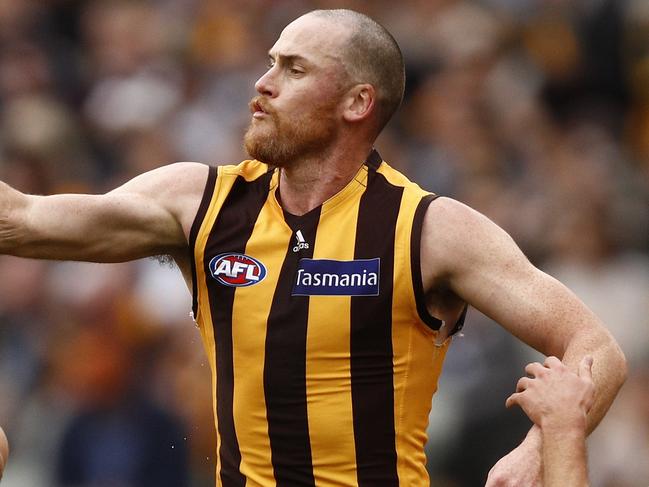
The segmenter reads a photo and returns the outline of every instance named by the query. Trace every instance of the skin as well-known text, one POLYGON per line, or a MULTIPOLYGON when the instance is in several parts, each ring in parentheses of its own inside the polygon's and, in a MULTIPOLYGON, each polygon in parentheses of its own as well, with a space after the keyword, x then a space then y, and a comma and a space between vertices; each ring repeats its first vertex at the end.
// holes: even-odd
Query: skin
POLYGON ((5 434, 2 428, 0 428, 0 480, 2 477, 3 473, 9 454, 9 445, 5 434))
MULTIPOLYGON (((589 431, 601 420, 627 374, 624 356, 601 322, 564 286, 532 266, 505 231, 474 210, 454 200, 440 197, 428 208, 422 233, 421 252, 422 276, 431 313, 447 323, 454 323, 467 302, 500 323, 504 328, 546 355, 556 355, 574 370, 583 356, 592 355, 597 365, 593 372, 597 398, 588 418, 589 431)), ((291 127, 292 121, 324 125, 311 127, 323 136, 319 152, 306 151, 280 163, 280 189, 283 208, 297 216, 312 210, 342 189, 355 175, 368 154, 377 135, 376 91, 371 84, 350 84, 339 56, 349 32, 344 23, 331 23, 307 14, 288 25, 270 51, 270 69, 257 81, 258 103, 251 103, 252 121, 247 137, 258 142, 278 134, 279 126, 291 127)), ((207 166, 182 162, 151 171, 105 195, 29 196, 0 184, 0 252, 27 257, 112 262, 125 261, 149 255, 171 254, 190 283, 187 236, 200 202, 207 175, 207 166)), ((541 471, 541 438, 539 428, 533 428, 519 447, 498 462, 489 475, 487 486, 540 486, 541 471)))
MULTIPOLYGON (((446 319, 459 312, 456 302, 457 298, 467 302, 494 320, 518 338, 545 354, 560 357, 565 365, 575 371, 585 355, 592 356, 597 364, 593 371, 596 393, 595 402, 588 415, 587 431, 591 432, 604 416, 626 376, 626 361, 616 342, 600 321, 576 296, 558 281, 532 266, 508 235, 485 217, 462 204, 446 198, 440 198, 437 204, 431 205, 427 213, 422 236, 422 273, 426 289, 447 289, 440 300, 432 293, 430 304, 433 313, 446 319)), ((499 461, 488 474, 487 486, 541 485, 541 435, 538 427, 534 427, 519 447, 499 461)))
POLYGON ((593 405, 595 390, 592 374, 593 359, 589 356, 584 358, 579 365, 578 374, 574 373, 556 357, 548 357, 542 366, 540 363, 531 363, 524 369, 529 376, 521 378, 517 385, 517 391, 506 400, 506 407, 520 406, 535 424, 541 428, 543 447, 543 487, 588 487, 586 446, 587 414, 593 405))

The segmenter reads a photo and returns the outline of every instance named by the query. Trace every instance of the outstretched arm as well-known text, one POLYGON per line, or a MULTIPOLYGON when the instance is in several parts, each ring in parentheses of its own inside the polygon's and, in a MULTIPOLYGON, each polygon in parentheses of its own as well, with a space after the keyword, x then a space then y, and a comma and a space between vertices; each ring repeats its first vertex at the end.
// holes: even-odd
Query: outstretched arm
MULTIPOLYGON (((489 219, 459 202, 445 198, 438 198, 428 209, 422 235, 422 274, 426 288, 430 290, 440 286, 447 287, 458 296, 497 322, 514 335, 544 354, 557 356, 575 372, 584 355, 594 357, 593 379, 596 389, 595 402, 587 417, 587 430, 591 432, 605 414, 626 377, 626 364, 624 356, 613 338, 596 316, 570 291, 558 281, 532 266, 509 236, 489 219)), ((520 447, 498 463, 490 474, 487 486, 540 485, 541 439, 539 430, 535 426, 520 447), (534 480, 520 470, 533 471, 537 472, 534 480)))
POLYGON ((543 448, 543 487, 587 487, 586 424, 586 415, 592 405, 594 397, 594 387, 591 370, 593 361, 591 357, 585 357, 581 362, 577 374, 573 373, 555 357, 549 357, 543 365, 536 363, 529 364, 524 370, 532 377, 524 377, 519 380, 516 392, 507 399, 506 406, 519 405, 536 425, 541 428, 543 448))
POLYGON ((120 262, 153 255, 166 254, 176 255, 186 248, 188 231, 198 208, 207 177, 208 166, 194 163, 179 163, 159 168, 136 177, 122 186, 104 195, 89 195, 71 194, 47 196, 26 195, 0 182, 0 253, 33 258, 103 262, 120 262))

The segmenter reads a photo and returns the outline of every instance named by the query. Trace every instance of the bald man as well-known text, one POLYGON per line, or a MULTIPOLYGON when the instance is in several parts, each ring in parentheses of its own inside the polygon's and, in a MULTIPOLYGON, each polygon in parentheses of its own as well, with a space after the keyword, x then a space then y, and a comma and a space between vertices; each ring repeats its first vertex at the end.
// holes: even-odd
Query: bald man
MULTIPOLYGON (((450 339, 462 327, 467 305, 472 305, 531 346, 575 368, 585 354, 595 357, 596 400, 587 417, 589 431, 601 420, 625 378, 626 364, 622 352, 597 317, 560 283, 532 266, 507 234, 481 214, 456 201, 424 191, 388 165, 374 148, 375 140, 402 100, 405 82, 403 59, 397 44, 388 31, 367 16, 348 10, 317 10, 288 24, 268 53, 268 69, 256 83, 257 96, 249 103, 252 117, 244 142, 251 159, 234 166, 209 167, 199 163, 178 163, 153 170, 104 195, 29 196, 2 184, 0 191, 0 252, 26 257, 115 263, 159 254, 173 256, 193 293, 193 310, 211 366, 217 433, 217 486, 429 486, 424 449, 429 408, 450 339)), ((489 474, 488 486, 539 486, 541 479, 541 434, 536 426, 516 449, 499 461, 489 474)))

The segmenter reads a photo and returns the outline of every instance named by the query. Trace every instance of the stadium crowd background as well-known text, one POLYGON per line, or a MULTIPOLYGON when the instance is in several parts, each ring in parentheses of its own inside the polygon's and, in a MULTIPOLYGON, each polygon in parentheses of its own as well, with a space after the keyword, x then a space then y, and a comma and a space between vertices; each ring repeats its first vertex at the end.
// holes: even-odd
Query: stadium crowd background
MULTIPOLYGON (((428 189, 460 199, 489 216, 511 233, 532 261, 567 284, 605 321, 621 344, 630 363, 630 378, 606 419, 589 441, 593 487, 647 487, 649 478, 649 3, 645 0, 412 0, 392 1, 170 0, 142 1, 0 0, 0 179, 30 193, 104 192, 144 171, 180 159, 218 164, 235 163, 245 158, 240 140, 250 118, 247 106, 256 78, 265 70, 268 49, 286 23, 309 9, 344 7, 366 12, 389 27, 404 51, 409 76, 405 104, 377 145, 384 158, 428 189)), ((121 265, 54 263, 0 257, 0 420, 12 442, 12 456, 3 487, 213 486, 214 450, 209 370, 197 331, 189 317, 190 297, 177 271, 150 260, 121 265)), ((452 345, 432 414, 428 452, 434 487, 470 487, 481 485, 490 466, 521 439, 529 424, 520 412, 505 410, 504 403, 527 361, 538 356, 474 311, 462 336, 452 345)))

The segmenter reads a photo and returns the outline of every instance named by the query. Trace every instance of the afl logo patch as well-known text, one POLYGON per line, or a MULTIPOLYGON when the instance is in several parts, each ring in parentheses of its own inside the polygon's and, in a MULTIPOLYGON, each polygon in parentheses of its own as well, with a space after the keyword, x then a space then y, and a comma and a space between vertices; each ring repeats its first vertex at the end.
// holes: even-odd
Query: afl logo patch
POLYGON ((221 284, 232 287, 244 287, 253 285, 262 281, 265 277, 267 272, 265 266, 259 261, 247 255, 238 253, 224 253, 216 256, 209 262, 209 267, 212 277, 216 279, 221 284))

